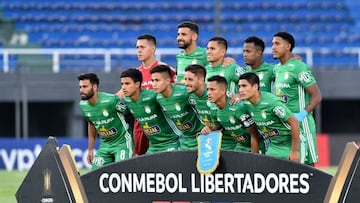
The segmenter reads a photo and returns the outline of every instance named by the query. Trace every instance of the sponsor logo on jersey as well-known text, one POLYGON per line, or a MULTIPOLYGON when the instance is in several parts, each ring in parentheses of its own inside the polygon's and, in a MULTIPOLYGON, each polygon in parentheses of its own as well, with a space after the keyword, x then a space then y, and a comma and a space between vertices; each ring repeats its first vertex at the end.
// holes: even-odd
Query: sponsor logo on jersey
POLYGON ((148 135, 152 135, 160 133, 161 131, 160 127, 158 125, 150 126, 149 127, 148 123, 145 123, 145 125, 143 125, 143 129, 145 134, 148 135))
POLYGON ((288 102, 288 96, 286 95, 282 95, 281 90, 277 90, 275 94, 278 98, 279 96, 279 98, 283 103, 287 104, 288 102))
POLYGON ((264 134, 265 135, 268 137, 271 137, 279 135, 280 133, 278 129, 268 129, 264 126, 262 129, 262 131, 264 134))
POLYGON ((264 76, 264 73, 263 72, 259 72, 258 74, 259 80, 262 80, 264 76))
POLYGON ((289 72, 285 72, 284 77, 284 78, 286 81, 289 77, 289 72))
POLYGON ((239 125, 229 126, 223 126, 225 130, 229 131, 236 130, 237 130, 243 127, 243 125, 241 124, 237 124, 239 125))
POLYGON ((105 100, 101 100, 100 103, 108 103, 110 101, 106 99, 105 100))
POLYGON ((191 129, 193 126, 193 124, 189 121, 184 122, 186 123, 182 123, 178 120, 176 123, 177 127, 182 131, 186 131, 191 129))
POLYGON ((138 118, 138 121, 142 122, 149 121, 156 119, 158 117, 157 114, 153 114, 153 115, 145 117, 142 117, 138 118))
POLYGON ((197 59, 192 59, 192 64, 197 64, 197 59))
POLYGON ((233 137, 238 143, 242 143, 246 141, 248 139, 248 135, 246 134, 237 135, 235 132, 233 132, 230 134, 232 138, 233 137))
POLYGON ((109 137, 114 135, 118 133, 117 132, 116 128, 113 127, 110 129, 109 130, 104 127, 106 126, 102 126, 98 131, 98 134, 102 137, 109 137))
POLYGON ((107 124, 113 121, 114 120, 116 120, 112 117, 110 118, 109 118, 105 120, 92 121, 94 125, 100 125, 107 124))

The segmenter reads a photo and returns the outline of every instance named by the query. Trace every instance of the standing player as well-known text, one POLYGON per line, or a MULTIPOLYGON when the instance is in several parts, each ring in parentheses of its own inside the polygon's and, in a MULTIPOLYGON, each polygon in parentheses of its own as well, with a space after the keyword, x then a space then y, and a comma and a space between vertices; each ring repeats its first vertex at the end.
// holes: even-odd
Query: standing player
MULTIPOLYGON (((145 34, 138 36, 136 44, 137 54, 138 59, 142 64, 137 68, 142 74, 143 78, 141 88, 146 89, 152 89, 152 86, 150 70, 154 67, 160 64, 166 64, 159 61, 155 58, 156 46, 156 39, 153 35, 145 34)), ((136 119, 134 121, 134 128, 133 133, 135 145, 134 152, 135 155, 140 155, 145 154, 149 146, 149 141, 147 137, 144 133, 141 127, 136 119)), ((172 72, 172 83, 175 79, 175 70, 171 68, 172 72)), ((122 98, 123 94, 121 90, 116 94, 122 98)))
POLYGON ((189 101, 189 94, 186 89, 186 86, 182 85, 172 85, 170 81, 171 81, 171 70, 169 66, 165 65, 158 65, 151 70, 151 74, 154 89, 157 94, 157 100, 160 105, 167 116, 176 124, 177 128, 181 131, 183 135, 180 139, 180 149, 197 149, 197 141, 196 137, 200 132, 203 126, 195 110, 192 106, 189 101))
MULTIPOLYGON (((212 117, 209 105, 213 105, 208 100, 206 85, 205 83, 206 71, 204 67, 195 63, 194 65, 190 65, 186 67, 185 72, 185 83, 187 87, 187 92, 190 93, 190 103, 194 105, 201 119, 203 124, 212 131, 220 130, 222 127, 218 121, 212 117)), ((232 137, 228 136, 222 136, 222 140, 221 149, 229 150, 233 150, 236 146, 236 142, 232 137)))
POLYGON ((80 105, 84 119, 88 122, 88 154, 87 159, 89 164, 92 164, 92 169, 97 169, 97 168, 110 163, 120 161, 129 158, 133 155, 133 142, 131 134, 128 131, 128 126, 122 114, 119 113, 124 107, 119 98, 115 95, 102 92, 98 92, 99 80, 96 74, 92 73, 86 73, 78 76, 81 98, 80 105), (94 146, 97 134, 100 134, 100 146, 94 157, 94 146))
POLYGON ((123 99, 126 105, 130 110, 130 111, 138 121, 149 140, 149 147, 146 153, 149 154, 153 153, 177 150, 180 148, 179 139, 180 132, 176 128, 173 122, 168 119, 164 114, 156 100, 156 95, 153 90, 141 89, 142 79, 142 74, 139 70, 133 69, 129 69, 121 73, 121 86, 125 96, 123 99))
MULTIPOLYGON (((249 152, 259 153, 259 150, 264 153, 264 144, 259 144, 260 136, 259 132, 253 120, 250 116, 246 111, 242 102, 230 105, 230 99, 227 95, 227 81, 224 77, 220 76, 214 76, 208 79, 207 88, 209 101, 217 105, 211 109, 212 115, 223 127, 223 136, 231 137, 238 143, 235 149, 240 151, 249 152)), ((212 132, 209 129, 204 132, 204 128, 203 131, 204 133, 208 133, 212 132)))
POLYGON ((252 36, 247 38, 244 42, 243 47, 243 56, 245 63, 247 66, 246 70, 250 70, 253 72, 257 74, 260 80, 260 89, 261 91, 270 92, 272 91, 272 85, 275 79, 275 75, 273 70, 274 66, 273 64, 270 64, 263 61, 263 53, 265 49, 265 44, 263 40, 255 36, 252 36))
POLYGON ((300 161, 299 148, 299 137, 300 131, 298 122, 288 107, 272 94, 268 92, 259 92, 260 86, 259 77, 254 73, 246 73, 240 76, 239 87, 240 85, 240 95, 247 110, 250 114, 263 134, 270 138, 270 143, 266 153, 268 155, 280 158, 289 159, 298 162, 300 161))
MULTIPOLYGON (((177 74, 176 81, 184 84, 184 79, 185 69, 188 65, 195 64, 201 65, 205 67, 208 63, 206 53, 206 49, 202 48, 197 45, 197 41, 199 36, 199 29, 198 25, 192 22, 188 21, 184 21, 178 25, 177 37, 178 47, 182 50, 176 55, 177 67, 177 74)), ((224 59, 223 67, 231 63, 235 62, 234 58, 228 57, 224 59)))
POLYGON ((228 46, 226 39, 219 37, 213 37, 208 41, 207 48, 207 59, 209 63, 205 68, 207 72, 206 80, 213 76, 218 75, 225 77, 227 81, 228 87, 227 86, 228 95, 234 94, 234 93, 238 92, 238 84, 239 76, 245 72, 245 69, 234 63, 222 67, 224 58, 226 54, 228 46))
POLYGON ((318 156, 316 140, 316 125, 312 112, 321 101, 322 98, 320 90, 310 69, 306 64, 299 60, 295 60, 291 59, 291 53, 295 45, 295 40, 293 36, 286 32, 278 32, 273 36, 272 47, 273 57, 280 60, 280 64, 274 67, 275 75, 275 95, 279 97, 288 107, 294 114, 296 118, 300 123, 301 134, 300 141, 304 143, 305 148, 300 147, 300 152, 301 162, 310 165, 312 165, 318 161, 318 156))

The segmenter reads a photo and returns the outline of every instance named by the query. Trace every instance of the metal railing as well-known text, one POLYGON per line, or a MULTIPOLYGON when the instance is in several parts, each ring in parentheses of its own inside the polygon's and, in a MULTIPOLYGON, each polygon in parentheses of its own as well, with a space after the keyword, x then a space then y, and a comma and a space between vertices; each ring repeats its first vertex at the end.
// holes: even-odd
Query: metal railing
MULTIPOLYGON (((26 49, 0 49, 0 53, 2 56, 2 72, 7 73, 10 71, 10 56, 23 55, 47 55, 51 56, 52 60, 52 72, 57 73, 61 71, 60 66, 61 60, 61 56, 72 55, 86 55, 90 56, 99 55, 103 57, 103 72, 112 72, 112 60, 113 56, 118 55, 132 55, 136 56, 136 49, 132 48, 116 49, 94 48, 61 48, 57 49, 53 48, 44 48, 36 49, 32 48, 26 49)), ((298 47, 294 49, 294 53, 306 56, 305 57, 304 60, 311 68, 314 64, 314 53, 328 53, 334 50, 328 48, 324 48, 314 49, 307 47, 298 47)), ((173 55, 175 60, 176 55, 180 50, 176 48, 157 48, 156 55, 157 59, 161 60, 164 55, 173 55)), ((360 47, 347 47, 340 50, 336 49, 336 51, 340 51, 345 54, 357 54, 358 62, 357 67, 360 67, 360 47)), ((242 48, 229 48, 226 54, 233 55, 242 55, 242 48)), ((264 52, 265 55, 271 55, 271 48, 266 48, 264 52)))

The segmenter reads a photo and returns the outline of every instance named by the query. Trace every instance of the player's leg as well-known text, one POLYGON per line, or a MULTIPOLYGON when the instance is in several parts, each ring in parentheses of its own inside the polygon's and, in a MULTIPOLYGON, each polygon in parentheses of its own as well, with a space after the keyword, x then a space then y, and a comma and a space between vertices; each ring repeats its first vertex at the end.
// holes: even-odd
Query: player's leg
POLYGON ((301 130, 304 135, 305 139, 306 149, 306 153, 305 164, 312 165, 313 165, 318 162, 318 152, 316 138, 316 126, 314 118, 313 119, 312 115, 308 115, 307 118, 302 121, 301 126, 301 130))

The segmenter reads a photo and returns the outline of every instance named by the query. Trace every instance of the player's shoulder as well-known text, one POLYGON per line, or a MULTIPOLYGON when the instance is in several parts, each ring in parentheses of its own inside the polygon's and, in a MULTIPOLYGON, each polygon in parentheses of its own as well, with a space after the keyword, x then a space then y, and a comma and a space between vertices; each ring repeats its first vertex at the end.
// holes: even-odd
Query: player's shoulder
POLYGON ((307 69, 309 68, 307 64, 300 60, 296 59, 290 59, 286 64, 287 66, 297 68, 307 69))

